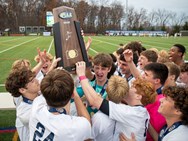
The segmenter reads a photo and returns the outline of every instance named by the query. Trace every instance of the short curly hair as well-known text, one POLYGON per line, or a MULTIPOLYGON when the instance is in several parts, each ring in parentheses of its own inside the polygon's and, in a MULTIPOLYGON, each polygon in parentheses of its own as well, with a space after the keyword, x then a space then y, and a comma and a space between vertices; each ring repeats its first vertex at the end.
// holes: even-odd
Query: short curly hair
POLYGON ((155 90, 154 85, 146 80, 139 78, 138 78, 134 80, 132 84, 132 85, 136 90, 138 94, 142 95, 142 97, 141 101, 144 106, 145 106, 151 103, 154 103, 156 99, 157 94, 155 90))
POLYGON ((14 70, 17 69, 18 70, 23 67, 25 66, 29 69, 31 69, 31 64, 29 60, 25 59, 20 59, 15 61, 14 61, 12 65, 12 68, 10 69, 14 70))
POLYGON ((180 68, 181 72, 188 72, 188 63, 185 63, 181 65, 180 68))
POLYGON ((28 83, 35 77, 35 73, 30 70, 26 67, 21 67, 23 68, 19 69, 12 70, 6 79, 5 86, 6 90, 11 93, 11 95, 15 97, 20 97, 18 96, 22 95, 19 91, 20 88, 25 88, 28 83))
POLYGON ((129 49, 130 49, 134 52, 137 52, 139 56, 142 51, 142 44, 140 42, 136 41, 133 41, 127 44, 126 45, 124 48, 124 50, 129 49))
POLYGON ((125 96, 128 92, 129 90, 129 86, 125 78, 119 77, 121 76, 114 75, 113 77, 112 75, 108 82, 107 86, 106 91, 108 95, 109 100, 113 101, 115 103, 120 103, 125 96))
POLYGON ((188 125, 188 88, 183 87, 179 86, 166 86, 165 88, 164 86, 163 93, 165 96, 169 96, 174 102, 174 107, 179 110, 180 110, 182 114, 181 117, 182 122, 184 125, 188 125))

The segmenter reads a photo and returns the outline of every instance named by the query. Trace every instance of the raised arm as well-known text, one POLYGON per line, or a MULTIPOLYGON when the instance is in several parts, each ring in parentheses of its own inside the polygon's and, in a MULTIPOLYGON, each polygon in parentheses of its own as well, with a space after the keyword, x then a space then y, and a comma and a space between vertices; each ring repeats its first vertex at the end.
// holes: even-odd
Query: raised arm
POLYGON ((90 115, 89 114, 86 108, 80 98, 76 90, 74 88, 74 100, 76 107, 78 116, 80 116, 84 117, 91 123, 90 115))
POLYGON ((48 73, 57 67, 57 64, 61 59, 62 58, 58 58, 54 57, 51 65, 47 73, 48 73))
POLYGON ((85 46, 87 53, 90 47, 92 42, 92 38, 90 37, 88 37, 88 40, 86 44, 85 45, 85 46))
POLYGON ((123 52, 124 56, 124 57, 126 61, 127 62, 133 76, 136 78, 140 77, 141 75, 139 71, 133 61, 133 54, 132 50, 128 49, 127 49, 123 52))
POLYGON ((38 74, 38 73, 41 69, 45 63, 46 62, 45 57, 46 59, 46 50, 44 50, 44 53, 41 52, 39 48, 37 48, 38 56, 39 54, 39 59, 40 59, 38 63, 35 67, 32 68, 32 71, 36 73, 34 74, 38 74))
POLYGON ((158 133, 157 132, 149 122, 148 130, 154 141, 158 141, 158 133))
POLYGON ((85 73, 86 67, 85 62, 81 61, 83 62, 80 62, 76 63, 76 72, 80 80, 81 85, 85 95, 91 106, 93 106, 97 108, 98 109, 99 109, 101 105, 103 100, 102 97, 99 96, 96 92, 91 86, 88 81, 88 79, 86 79, 85 73))

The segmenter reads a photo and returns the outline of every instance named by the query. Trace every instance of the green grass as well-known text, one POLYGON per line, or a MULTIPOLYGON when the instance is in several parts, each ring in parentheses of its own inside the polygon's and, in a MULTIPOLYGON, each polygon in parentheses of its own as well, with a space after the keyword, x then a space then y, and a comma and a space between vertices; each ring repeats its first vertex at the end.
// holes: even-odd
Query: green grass
MULTIPOLYGON (((4 128, 11 127, 15 125, 16 113, 16 111, 14 110, 0 110, 0 128, 4 128)), ((11 141, 14 135, 14 133, 0 133, 0 141, 11 141)))
MULTIPOLYGON (((0 37, 0 72, 1 76, 0 79, 0 84, 4 84, 6 78, 11 68, 12 63, 16 60, 19 59, 27 59, 31 61, 32 66, 36 65, 35 61, 34 60, 35 55, 37 55, 37 48, 40 48, 41 50, 46 49, 48 52, 51 41, 52 43, 53 38, 53 37, 31 36, 27 36, 25 37, 0 37)), ((188 45, 188 37, 183 37, 175 38, 171 37, 167 38, 157 37, 137 37, 115 36, 94 36, 92 37, 93 41, 91 47, 92 50, 89 50, 89 54, 93 56, 98 52, 102 52, 111 53, 115 51, 120 43, 124 43, 123 44, 127 43, 131 41, 141 41, 144 47, 149 48, 156 48, 159 50, 163 49, 168 50, 170 49, 172 45, 178 43, 182 44, 187 47, 188 45)), ((54 45, 52 44, 52 46, 49 52, 53 55, 55 54, 54 49, 54 45)), ((6 91, 4 87, 0 86, 0 92, 2 92, 6 91)), ((188 60, 188 54, 186 54, 185 59, 188 60)), ((85 40, 87 40, 87 37, 85 37, 85 40)))
MULTIPOLYGON (((0 37, 0 73, 1 75, 0 80, 0 84, 4 84, 4 83, 9 72, 11 68, 12 63, 16 60, 19 59, 29 59, 33 67, 36 64, 34 60, 35 55, 37 55, 37 48, 44 49, 48 50, 53 39, 53 37, 45 37, 29 36, 27 37, 0 37)), ((188 47, 188 37, 175 38, 171 37, 170 38, 152 37, 137 37, 107 36, 94 36, 92 37, 93 41, 91 46, 91 50, 89 50, 89 55, 93 56, 98 52, 102 52, 111 53, 115 51, 118 47, 120 43, 124 43, 123 44, 127 43, 131 41, 141 41, 144 47, 149 48, 156 48, 160 50, 162 49, 169 50, 173 44, 179 43, 184 45, 184 46, 188 47)), ((0 127, 7 127, 14 126, 15 124, 15 120, 16 116, 15 110, 1 110, 0 113, 0 127)), ((8 141, 12 140, 13 134, 14 133, 2 133, 4 134, 0 134, 0 141, 8 141)), ((49 52, 53 55, 54 55, 54 46, 53 44, 49 52)), ((6 91, 4 87, 0 85, 0 92, 4 92, 6 91)), ((185 59, 188 60, 188 54, 186 54, 185 59)), ((85 37, 85 40, 87 40, 87 37, 85 37)))

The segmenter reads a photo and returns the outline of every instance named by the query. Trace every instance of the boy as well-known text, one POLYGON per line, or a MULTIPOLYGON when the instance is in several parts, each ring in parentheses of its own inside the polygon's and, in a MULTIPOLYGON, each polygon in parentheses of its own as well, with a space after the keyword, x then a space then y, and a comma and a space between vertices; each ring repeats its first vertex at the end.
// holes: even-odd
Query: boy
POLYGON ((58 141, 67 140, 82 141, 91 138, 91 128, 90 117, 86 109, 77 93, 74 89, 74 83, 72 78, 70 74, 64 70, 56 69, 48 73, 43 79, 41 83, 41 89, 42 95, 36 98, 33 104, 30 121, 29 120, 30 134, 30 141, 37 140, 49 140, 58 141), (74 116, 70 116, 70 101, 71 97, 73 97, 77 109, 78 117, 74 116))
POLYGON ((28 69, 28 67, 23 66, 23 67, 18 70, 19 69, 12 70, 6 80, 5 86, 7 91, 10 92, 13 97, 20 97, 19 100, 20 102, 17 103, 16 108, 16 114, 17 118, 16 121, 21 123, 16 127, 21 141, 28 141, 29 139, 29 121, 31 110, 32 104, 34 99, 38 96, 38 92, 40 91, 40 86, 38 81, 35 77, 35 73, 28 69))
MULTIPOLYGON (((104 141, 102 140, 112 141, 113 139, 113 135, 115 127, 115 121, 111 119, 106 115, 103 113, 99 111, 97 113, 93 115, 92 120, 92 135, 94 139, 94 141, 104 141)), ((112 76, 109 80, 106 90, 108 94, 108 99, 113 102, 119 104, 124 97, 125 99, 125 95, 128 93, 129 89, 129 86, 126 80, 126 79, 123 78, 119 76, 114 75, 116 76, 112 76)))
MULTIPOLYGON (((147 128, 149 120, 149 115, 147 111, 143 106, 144 104, 144 106, 155 101, 156 95, 153 85, 141 79, 135 80, 127 95, 124 96, 126 97, 121 99, 126 101, 128 105, 122 104, 117 104, 113 102, 109 101, 106 100, 99 96, 89 84, 85 76, 85 62, 80 62, 76 63, 76 69, 77 75, 78 75, 81 82, 82 87, 85 93, 85 95, 90 104, 98 109, 104 113, 112 119, 116 121, 116 124, 114 136, 113 140, 118 141, 120 132, 124 132, 126 135, 130 136, 131 132, 135 132, 138 133, 135 138, 141 141, 145 141, 147 128), (137 124, 137 123, 141 123, 142 124, 137 124)), ((114 86, 114 90, 118 87, 114 86)))
MULTIPOLYGON (((107 98, 106 88, 108 81, 108 80, 107 76, 111 69, 112 64, 113 62, 111 56, 108 54, 103 53, 99 53, 94 57, 92 63, 93 61, 93 67, 94 73, 92 77, 94 77, 94 80, 89 82, 91 83, 90 84, 93 88, 99 95, 105 99, 107 98)), ((88 102, 86 101, 85 100, 84 92, 81 86, 79 87, 77 87, 77 91, 81 98, 82 98, 86 105, 87 109, 91 116, 98 111, 97 109, 90 106, 88 102)))
POLYGON ((180 71, 180 74, 179 79, 184 85, 185 83, 185 87, 188 87, 188 63, 186 63, 182 64, 182 66, 180 68, 181 73, 180 71))

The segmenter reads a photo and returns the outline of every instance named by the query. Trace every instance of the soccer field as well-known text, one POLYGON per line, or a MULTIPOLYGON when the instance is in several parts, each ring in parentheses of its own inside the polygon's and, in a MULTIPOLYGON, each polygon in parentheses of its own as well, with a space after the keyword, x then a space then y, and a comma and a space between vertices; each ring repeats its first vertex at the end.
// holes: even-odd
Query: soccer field
MULTIPOLYGON (((11 68, 12 63, 16 60, 19 59, 27 59, 31 61, 32 66, 36 65, 35 61, 34 60, 35 55, 37 55, 37 48, 40 48, 41 50, 45 49, 53 55, 55 54, 54 50, 54 46, 53 37, 31 36, 27 36, 25 37, 0 37, 0 75, 1 73, 0 82, 0 93, 6 91, 4 87, 5 80, 11 68)), ((168 50, 172 45, 177 43, 182 44, 186 47, 188 47, 188 37, 181 37, 177 38, 169 37, 171 38, 153 37, 140 37, 106 36, 92 36, 93 41, 90 49, 89 52, 90 55, 94 56, 96 53, 101 52, 111 53, 115 51, 118 47, 120 43, 124 43, 123 44, 127 43, 131 41, 141 41, 144 47, 149 48, 156 48, 159 50, 163 49, 168 50)), ((15 110, 1 110, 0 119, 0 128, 3 128, 14 127, 15 123, 16 113, 15 115, 15 110)), ((18 138, 14 132, 12 133, 7 132, 0 134, 0 140, 3 141, 14 140, 13 137, 17 141, 18 138)), ((188 60, 188 56, 187 53, 185 59, 188 60)), ((87 41, 87 37, 85 37, 84 41, 87 41)))
MULTIPOLYGON (((5 92, 5 90, 4 86, 5 80, 11 68, 12 63, 16 60, 19 59, 27 59, 31 61, 32 66, 36 65, 35 64, 34 58, 37 53, 37 48, 40 48, 41 50, 45 49, 53 55, 55 54, 54 50, 54 46, 53 37, 33 36, 25 36, 23 37, 0 37, 0 75, 1 73, 0 82, 0 92, 5 92)), ((100 52, 112 53, 113 52, 117 49, 119 44, 121 43, 125 44, 131 41, 141 41, 144 47, 149 48, 156 48, 159 50, 163 49, 168 50, 174 44, 178 44, 176 43, 183 44, 186 48, 188 45, 188 37, 176 37, 178 38, 171 37, 167 38, 157 37, 137 37, 115 36, 92 36, 93 41, 91 47, 89 51, 89 54, 93 56, 97 53, 100 52)), ((185 59, 188 60, 188 56, 187 53, 185 59)), ((84 37, 84 40, 87 41, 87 37, 84 37)))

